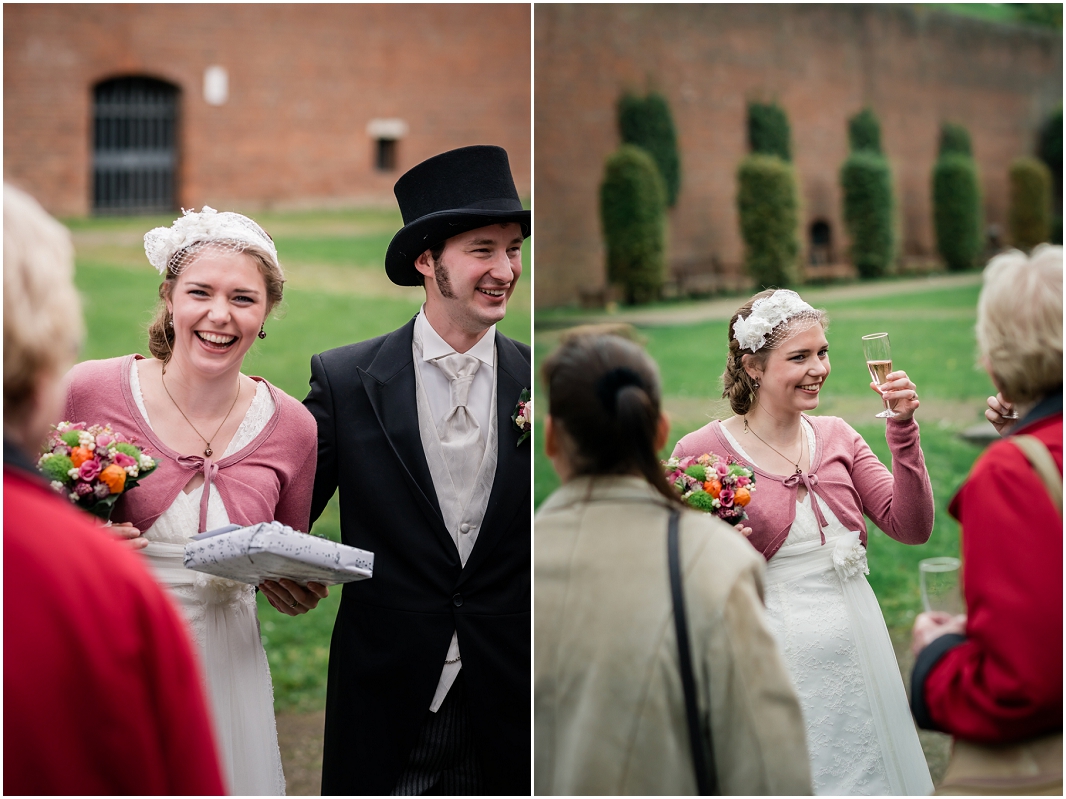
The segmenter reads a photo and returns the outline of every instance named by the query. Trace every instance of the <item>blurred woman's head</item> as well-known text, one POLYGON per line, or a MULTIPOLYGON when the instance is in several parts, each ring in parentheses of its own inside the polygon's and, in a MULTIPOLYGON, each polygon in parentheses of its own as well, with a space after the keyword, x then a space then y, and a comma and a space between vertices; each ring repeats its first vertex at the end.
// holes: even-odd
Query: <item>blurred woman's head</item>
MULTIPOLYGON (((756 294, 740 307, 730 320, 728 331, 729 345, 726 368, 722 376, 723 388, 722 397, 727 399, 736 415, 745 415, 757 404, 760 388, 759 375, 766 370, 772 354, 791 338, 810 330, 817 325, 822 333, 828 328, 828 319, 824 311, 812 308, 794 292, 787 290, 769 289, 756 294)), ((814 392, 813 403, 817 406, 817 392, 814 392)), ((821 379, 829 374, 827 369, 821 379)), ((818 346, 813 354, 817 357, 818 346)))
POLYGON ((658 370, 653 360, 635 343, 617 335, 587 332, 569 337, 544 361, 541 377, 548 393, 549 417, 546 433, 548 453, 564 481, 572 477, 590 475, 641 475, 671 501, 678 499, 668 486, 657 454, 668 434, 668 424, 661 410, 661 391, 658 370))
POLYGON ((46 213, 32 197, 14 187, 4 184, 4 257, 3 274, 4 296, 4 435, 26 451, 35 450, 61 412, 62 378, 76 359, 83 335, 81 303, 73 284, 74 254, 69 232, 46 213))
POLYGON ((1063 325, 1063 250, 1061 246, 1041 245, 1028 257, 1020 251, 1010 251, 993 258, 984 270, 984 284, 978 301, 976 334, 981 361, 1002 394, 1010 402, 1026 404, 1037 401, 1061 386, 1063 369, 1062 329, 1063 325))

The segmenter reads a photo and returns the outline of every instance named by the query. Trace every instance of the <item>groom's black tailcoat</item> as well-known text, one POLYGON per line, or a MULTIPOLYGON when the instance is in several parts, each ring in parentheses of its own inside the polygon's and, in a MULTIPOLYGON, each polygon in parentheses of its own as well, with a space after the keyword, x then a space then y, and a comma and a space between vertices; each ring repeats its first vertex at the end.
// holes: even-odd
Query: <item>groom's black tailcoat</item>
POLYGON ((311 516, 315 521, 339 486, 342 542, 375 553, 374 577, 344 586, 330 649, 322 794, 389 794, 405 766, 438 684, 453 631, 458 634, 469 714, 483 771, 484 793, 530 794, 531 589, 531 440, 518 445, 519 434, 510 418, 523 389, 531 387, 530 347, 496 333, 498 465, 483 523, 465 569, 443 520, 421 442, 416 405, 412 322, 386 336, 324 352, 311 358, 311 390, 305 403, 318 422, 319 454, 311 516))

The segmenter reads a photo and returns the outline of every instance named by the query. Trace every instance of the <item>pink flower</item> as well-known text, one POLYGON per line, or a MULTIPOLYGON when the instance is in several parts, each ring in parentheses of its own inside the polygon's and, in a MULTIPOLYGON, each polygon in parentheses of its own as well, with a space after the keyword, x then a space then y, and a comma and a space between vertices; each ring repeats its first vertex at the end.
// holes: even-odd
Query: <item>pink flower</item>
POLYGON ((726 477, 729 473, 729 469, 728 465, 720 461, 714 465, 715 471, 719 478, 726 477))
POLYGON ((105 433, 103 434, 97 435, 95 442, 98 449, 104 450, 114 441, 113 437, 105 433))
POLYGON ((116 452, 114 456, 114 463, 124 469, 137 464, 137 461, 133 458, 121 452, 116 452))
POLYGON ((78 481, 75 485, 73 491, 79 496, 83 497, 93 493, 93 487, 87 482, 78 481))
POLYGON ((679 464, 679 468, 683 471, 689 467, 697 463, 698 458, 694 456, 690 456, 682 459, 679 464))
POLYGON ((734 495, 734 491, 727 488, 723 488, 718 497, 723 507, 729 508, 733 506, 734 495))
POLYGON ((747 486, 751 482, 749 478, 744 476, 738 477, 736 482, 738 487, 743 487, 747 486))
POLYGON ((90 482, 96 478, 100 474, 101 468, 100 462, 95 458, 90 458, 82 463, 79 469, 79 479, 90 482))
POLYGON ((105 483, 99 482, 93 488, 93 493, 97 498, 102 499, 108 496, 111 492, 109 487, 105 483))

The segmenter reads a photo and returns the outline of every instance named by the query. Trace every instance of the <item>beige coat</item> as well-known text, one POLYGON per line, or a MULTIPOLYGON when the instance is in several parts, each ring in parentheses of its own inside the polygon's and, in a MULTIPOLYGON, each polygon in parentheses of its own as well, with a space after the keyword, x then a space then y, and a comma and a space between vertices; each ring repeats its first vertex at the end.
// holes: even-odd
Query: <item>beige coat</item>
MULTIPOLYGON (((545 502, 535 517, 534 593, 535 609, 535 754, 534 793, 539 794, 695 794, 696 782, 688 741, 669 586, 666 541, 669 504, 641 478, 635 477, 582 477, 565 484, 545 502)), ((764 616, 763 593, 764 560, 733 528, 702 513, 683 512, 680 528, 684 584, 701 717, 711 720, 720 790, 724 794, 810 794, 811 783, 801 710, 764 616)))

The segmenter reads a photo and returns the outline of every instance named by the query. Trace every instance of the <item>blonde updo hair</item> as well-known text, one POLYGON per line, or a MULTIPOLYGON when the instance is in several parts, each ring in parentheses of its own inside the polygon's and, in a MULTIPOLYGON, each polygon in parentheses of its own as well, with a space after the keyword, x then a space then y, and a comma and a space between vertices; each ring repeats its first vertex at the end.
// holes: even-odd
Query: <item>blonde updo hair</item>
MULTIPOLYGON (((166 304, 171 297, 178 278, 183 271, 203 254, 210 254, 212 241, 194 243, 174 254, 169 261, 164 281, 159 286, 158 294, 160 299, 155 316, 148 328, 148 344, 151 355, 165 363, 169 361, 173 353, 174 330, 170 325, 171 317, 166 304)), ((249 256, 254 260, 265 281, 268 316, 283 298, 283 287, 285 282, 282 271, 269 253, 259 246, 241 243, 240 252, 249 256)), ((231 246, 224 249, 231 253, 235 250, 231 246)))
POLYGON ((1020 251, 1014 250, 998 255, 989 262, 984 271, 984 284, 978 301, 976 335, 980 354, 985 360, 993 378, 1005 398, 1014 403, 1029 403, 1039 400, 1061 385, 1063 370, 1062 330, 1063 326, 1063 250, 1062 246, 1040 245, 1028 257, 1020 251))
MULTIPOLYGON (((766 343, 756 351, 741 347, 735 336, 734 327, 739 317, 748 318, 751 314, 753 305, 758 301, 772 296, 778 289, 768 289, 754 295, 734 313, 729 323, 727 333, 729 342, 726 367, 721 378, 723 386, 722 398, 727 399, 734 414, 743 416, 748 413, 757 402, 758 386, 744 368, 744 355, 749 357, 748 363, 764 369, 769 353, 780 346, 789 336, 785 334, 792 321, 787 319, 772 330, 766 337, 766 343)), ((828 330, 828 318, 824 311, 817 309, 813 310, 823 331, 828 330)))
POLYGON ((84 333, 80 298, 73 284, 74 250, 68 230, 45 212, 35 199, 17 188, 4 183, 3 293, 4 427, 19 425, 31 410, 35 392, 42 373, 63 373, 76 359, 84 333))

